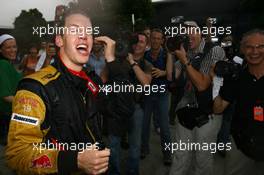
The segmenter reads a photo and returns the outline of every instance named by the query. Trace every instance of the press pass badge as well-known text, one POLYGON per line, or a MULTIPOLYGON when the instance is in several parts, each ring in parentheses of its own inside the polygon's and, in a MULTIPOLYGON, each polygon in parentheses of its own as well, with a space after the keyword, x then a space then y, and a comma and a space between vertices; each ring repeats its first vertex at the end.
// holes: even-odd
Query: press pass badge
POLYGON ((264 121, 263 111, 263 107, 259 106, 255 106, 254 109, 253 113, 254 111, 254 120, 262 122, 264 121))

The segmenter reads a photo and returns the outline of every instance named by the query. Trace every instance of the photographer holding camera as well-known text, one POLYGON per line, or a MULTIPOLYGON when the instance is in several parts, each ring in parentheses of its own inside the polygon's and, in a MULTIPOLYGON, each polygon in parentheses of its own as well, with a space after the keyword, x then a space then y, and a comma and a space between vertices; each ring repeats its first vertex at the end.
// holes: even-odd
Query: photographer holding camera
POLYGON ((264 128, 264 117, 263 113, 264 103, 264 50, 264 30, 254 29, 244 34, 242 38, 240 49, 245 58, 246 66, 239 72, 239 76, 235 81, 225 78, 224 79, 223 85, 220 90, 219 94, 215 99, 213 108, 215 113, 222 113, 231 102, 236 101, 234 113, 232 120, 231 131, 237 150, 234 145, 229 157, 233 162, 227 169, 225 174, 240 175, 246 175, 250 174, 263 175, 264 169, 264 138, 263 134, 264 128))
MULTIPOLYGON (((186 51, 188 44, 183 43, 173 52, 180 61, 175 64, 176 80, 183 76, 185 80, 184 89, 184 93, 176 109, 179 122, 178 122, 176 130, 176 142, 195 144, 200 144, 207 143, 205 144, 215 143, 217 132, 220 126, 220 117, 213 117, 210 104, 212 100, 212 90, 211 86, 212 80, 209 74, 211 68, 216 61, 224 59, 225 55, 224 50, 218 46, 214 46, 210 43, 206 43, 202 37, 200 32, 197 31, 198 27, 197 23, 193 21, 185 21, 184 24, 190 29, 188 34, 189 40, 189 44, 188 51, 186 51)), ((210 150, 205 150, 187 147, 186 150, 175 149, 175 155, 173 163, 170 173, 172 175, 181 175, 194 174, 213 175, 213 155, 210 150), (194 167, 194 171, 190 171, 194 167)))
MULTIPOLYGON (((138 175, 139 173, 140 154, 141 142, 141 134, 144 114, 142 106, 144 98, 144 92, 130 91, 129 92, 119 89, 119 91, 110 93, 111 109, 119 108, 112 117, 107 118, 109 146, 111 151, 109 163, 110 164, 108 174, 111 175, 116 175, 121 174, 120 164, 121 154, 120 156, 121 148, 121 139, 124 134, 128 134, 128 138, 129 148, 128 153, 126 175, 138 175), (127 111, 125 115, 118 111, 127 111)), ((117 55, 126 55, 126 57, 119 57, 113 62, 106 64, 106 79, 109 84, 117 84, 121 86, 132 86, 137 87, 139 86, 143 88, 150 85, 152 78, 151 71, 153 66, 148 61, 144 59, 144 55, 148 41, 148 37, 143 33, 136 33, 123 38, 131 38, 132 42, 128 42, 129 48, 125 49, 126 54, 117 53, 117 55)), ((123 43, 116 43, 117 46, 123 43)))

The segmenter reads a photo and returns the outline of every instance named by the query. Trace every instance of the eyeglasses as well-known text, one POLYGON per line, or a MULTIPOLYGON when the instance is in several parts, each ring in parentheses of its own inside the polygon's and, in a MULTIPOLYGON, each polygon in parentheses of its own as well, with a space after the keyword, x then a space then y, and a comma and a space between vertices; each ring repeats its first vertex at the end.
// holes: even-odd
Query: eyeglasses
POLYGON ((245 49, 250 50, 254 50, 255 49, 259 50, 264 49, 264 44, 259 44, 261 45, 245 45, 245 49))

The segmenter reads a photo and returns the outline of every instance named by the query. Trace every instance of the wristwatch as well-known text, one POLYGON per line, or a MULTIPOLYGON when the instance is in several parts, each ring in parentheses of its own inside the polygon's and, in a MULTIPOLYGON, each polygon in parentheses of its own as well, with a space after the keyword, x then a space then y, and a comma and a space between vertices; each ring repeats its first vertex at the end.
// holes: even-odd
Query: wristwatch
POLYGON ((136 62, 135 62, 132 64, 131 65, 132 68, 137 65, 139 64, 136 62))
POLYGON ((186 68, 188 68, 186 67, 191 65, 191 62, 189 61, 183 65, 185 69, 186 68))

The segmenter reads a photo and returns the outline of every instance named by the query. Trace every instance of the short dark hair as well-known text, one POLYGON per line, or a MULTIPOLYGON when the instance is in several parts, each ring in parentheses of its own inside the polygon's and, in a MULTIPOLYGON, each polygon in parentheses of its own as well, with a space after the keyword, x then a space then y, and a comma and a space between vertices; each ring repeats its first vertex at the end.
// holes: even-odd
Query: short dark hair
POLYGON ((28 48, 29 52, 32 48, 35 48, 38 52, 39 50, 39 48, 37 44, 35 43, 30 44, 30 47, 28 48))
POLYGON ((57 24, 58 26, 59 27, 65 27, 65 24, 66 18, 74 14, 80 14, 87 17, 88 18, 90 18, 90 15, 87 10, 84 9, 77 5, 73 5, 73 6, 68 8, 66 7, 65 6, 65 11, 64 11, 62 16, 60 20, 60 22, 59 20, 57 24))
POLYGON ((151 35, 153 32, 157 32, 162 34, 162 38, 164 38, 164 35, 162 30, 158 28, 153 28, 151 31, 151 35))
POLYGON ((138 32, 137 35, 141 35, 145 36, 146 40, 146 43, 148 43, 148 36, 146 34, 142 32, 138 32))
POLYGON ((143 28, 143 32, 145 30, 150 30, 152 29, 148 26, 146 26, 143 28))

